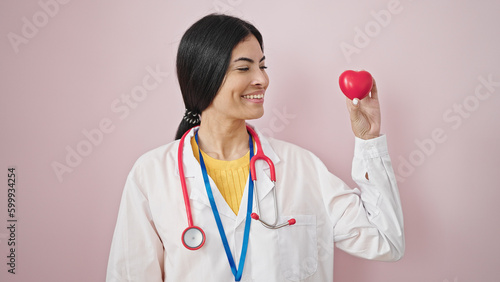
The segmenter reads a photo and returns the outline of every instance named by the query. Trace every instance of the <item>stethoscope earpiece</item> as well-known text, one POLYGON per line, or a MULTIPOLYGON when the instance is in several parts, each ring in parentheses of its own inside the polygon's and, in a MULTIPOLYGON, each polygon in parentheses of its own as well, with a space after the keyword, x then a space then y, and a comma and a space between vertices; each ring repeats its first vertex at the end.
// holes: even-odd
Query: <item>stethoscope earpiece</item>
POLYGON ((272 225, 265 222, 266 221, 261 220, 258 214, 256 213, 252 213, 251 216, 252 219, 260 221, 263 226, 270 229, 276 229, 287 226, 291 226, 295 224, 296 224, 296 220, 293 218, 292 218, 285 222, 280 224, 276 224, 276 222, 272 225))

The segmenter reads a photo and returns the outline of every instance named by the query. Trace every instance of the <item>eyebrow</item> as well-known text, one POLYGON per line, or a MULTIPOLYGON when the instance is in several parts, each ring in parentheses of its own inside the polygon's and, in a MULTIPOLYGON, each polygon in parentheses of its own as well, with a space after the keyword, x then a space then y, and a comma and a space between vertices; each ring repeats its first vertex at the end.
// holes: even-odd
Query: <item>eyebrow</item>
MULTIPOLYGON (((234 62, 242 61, 246 61, 252 63, 254 63, 254 60, 246 57, 241 57, 233 61, 234 62)), ((263 56, 260 60, 259 62, 263 62, 261 61, 265 60, 265 56, 263 56)))

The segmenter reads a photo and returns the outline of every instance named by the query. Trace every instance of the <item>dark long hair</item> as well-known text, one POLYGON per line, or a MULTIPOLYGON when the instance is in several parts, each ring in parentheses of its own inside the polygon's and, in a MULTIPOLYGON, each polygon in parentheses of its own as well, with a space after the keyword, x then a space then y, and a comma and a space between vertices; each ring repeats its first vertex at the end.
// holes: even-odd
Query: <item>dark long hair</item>
MULTIPOLYGON (((232 16, 217 14, 211 14, 204 17, 192 25, 185 33, 182 38, 178 49, 176 66, 178 79, 186 110, 193 114, 200 114, 211 104, 217 93, 223 81, 230 63, 232 51, 238 43, 242 41, 249 35, 255 36, 263 51, 263 41, 260 32, 251 24, 243 20, 232 16)), ((195 125, 199 125, 199 121, 195 122, 189 118, 183 118, 178 128, 175 139, 180 139, 184 133, 195 125)))

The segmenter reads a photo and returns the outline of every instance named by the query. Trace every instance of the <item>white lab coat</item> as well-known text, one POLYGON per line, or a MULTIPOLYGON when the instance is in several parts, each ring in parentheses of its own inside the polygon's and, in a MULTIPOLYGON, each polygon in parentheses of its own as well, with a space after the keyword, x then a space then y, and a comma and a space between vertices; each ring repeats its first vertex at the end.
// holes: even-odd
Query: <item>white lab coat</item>
MULTIPOLYGON (((385 136, 369 140, 356 139, 352 175, 361 190, 352 189, 328 171, 324 164, 312 153, 289 143, 265 137, 258 133, 265 153, 275 164, 277 180, 276 188, 280 222, 292 217, 296 219, 297 224, 276 230, 267 229, 257 221, 252 220, 247 256, 241 281, 333 281, 333 262, 334 242, 337 247, 353 255, 365 258, 390 261, 400 259, 404 252, 403 216, 395 178, 387 149, 385 136), (370 179, 364 178, 367 171, 370 179)), ((147 282, 170 281, 234 281, 207 196, 200 166, 193 154, 189 140, 194 133, 193 129, 186 138, 183 150, 183 163, 194 223, 202 228, 206 235, 205 245, 199 250, 193 251, 186 249, 181 242, 181 235, 188 224, 179 176, 177 152, 179 140, 153 150, 140 157, 132 168, 125 185, 110 253, 106 282, 121 281, 147 282)), ((238 215, 234 214, 210 178, 213 193, 236 265, 239 261, 247 208, 248 182, 245 189, 238 215)), ((266 162, 258 161, 256 166, 261 210, 261 217, 272 222, 274 215, 272 194, 273 184, 269 177, 269 170, 266 162)))

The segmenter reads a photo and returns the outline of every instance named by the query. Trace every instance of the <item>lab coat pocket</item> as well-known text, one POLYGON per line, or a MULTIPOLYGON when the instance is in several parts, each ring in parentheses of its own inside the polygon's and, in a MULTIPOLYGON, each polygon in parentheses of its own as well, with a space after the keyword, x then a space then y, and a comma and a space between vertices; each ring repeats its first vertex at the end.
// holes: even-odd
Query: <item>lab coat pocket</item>
MULTIPOLYGON (((300 281, 310 276, 316 272, 318 264, 317 237, 316 230, 316 215, 296 215, 291 217, 296 218, 296 224, 278 229, 280 260, 280 270, 283 277, 290 281, 300 281)), ((289 215, 288 217, 280 217, 280 222, 290 219, 289 215)))

